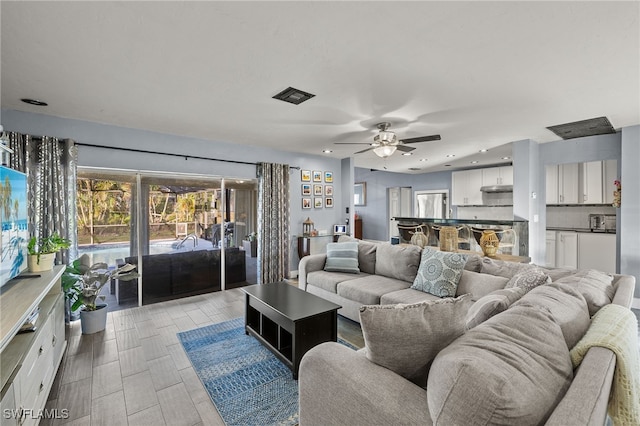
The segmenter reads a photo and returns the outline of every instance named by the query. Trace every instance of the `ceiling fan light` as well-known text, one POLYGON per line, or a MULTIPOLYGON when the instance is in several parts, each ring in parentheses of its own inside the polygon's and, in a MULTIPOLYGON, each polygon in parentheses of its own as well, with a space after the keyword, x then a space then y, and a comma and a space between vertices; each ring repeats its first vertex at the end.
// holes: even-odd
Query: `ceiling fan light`
POLYGON ((396 134, 390 131, 386 131, 382 130, 378 134, 374 136, 374 142, 379 143, 396 143, 397 139, 396 134))
POLYGON ((384 145, 378 147, 374 149, 373 150, 376 155, 382 158, 384 158, 388 157, 393 154, 396 150, 396 146, 384 145))

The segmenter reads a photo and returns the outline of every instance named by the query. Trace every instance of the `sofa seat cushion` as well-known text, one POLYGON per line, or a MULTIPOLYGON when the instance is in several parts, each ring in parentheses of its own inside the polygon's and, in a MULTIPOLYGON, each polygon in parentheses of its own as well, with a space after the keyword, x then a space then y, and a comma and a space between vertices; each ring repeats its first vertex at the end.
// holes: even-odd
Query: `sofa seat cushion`
POLYGON ((385 294, 394 291, 409 288, 409 283, 399 280, 377 275, 369 275, 371 276, 361 277, 349 280, 338 283, 337 288, 337 295, 365 305, 375 305, 380 303, 380 297, 385 294))
POLYGON ((380 299, 380 305, 397 304, 401 303, 404 304, 410 304, 433 300, 440 300, 441 298, 428 293, 410 288, 406 289, 395 291, 382 295, 380 299))
POLYGON ((615 289, 612 284, 613 278, 611 275, 595 270, 583 270, 557 280, 556 282, 566 284, 573 287, 581 293, 587 302, 589 309, 589 313, 592 317, 603 306, 611 303, 615 293, 615 289))
POLYGON ((429 293, 439 297, 451 297, 455 296, 459 280, 463 272, 464 267, 467 261, 467 256, 463 254, 438 251, 430 247, 425 247, 422 252, 421 260, 418 271, 411 288, 429 293))
MULTIPOLYGON (((328 272, 323 270, 321 271, 316 271, 312 272, 307 275, 307 285, 311 285, 333 293, 337 293, 337 285, 341 282, 354 279, 354 274, 350 273, 334 272, 328 272)), ((356 277, 361 278, 368 277, 368 274, 361 273, 356 277)))
POLYGON ((417 273, 421 258, 421 248, 414 245, 392 245, 389 243, 379 243, 376 252, 375 274, 408 282, 413 283, 417 273))
POLYGON ((412 304, 364 306, 360 309, 360 317, 366 350, 366 357, 371 361, 395 372, 423 388, 426 383, 428 369, 432 361, 439 351, 448 345, 464 332, 464 318, 472 302, 468 294, 457 298, 447 298, 412 304))
POLYGON ((520 299, 512 306, 527 305, 533 305, 542 306, 548 308, 555 320, 561 327, 568 349, 571 349, 585 334, 591 323, 587 302, 580 292, 574 288, 565 284, 559 283, 553 283, 534 288, 520 299))
POLYGON ((465 269, 462 273, 456 291, 456 296, 462 295, 468 293, 472 294, 472 300, 476 301, 494 291, 505 288, 506 285, 509 280, 508 278, 488 274, 484 274, 467 270, 465 269))
POLYGON ((427 387, 428 406, 434 424, 451 425, 533 425, 544 424, 571 384, 573 377, 573 369, 567 347, 560 327, 546 308, 534 306, 513 306, 462 335, 439 353, 434 360, 429 373, 427 387))

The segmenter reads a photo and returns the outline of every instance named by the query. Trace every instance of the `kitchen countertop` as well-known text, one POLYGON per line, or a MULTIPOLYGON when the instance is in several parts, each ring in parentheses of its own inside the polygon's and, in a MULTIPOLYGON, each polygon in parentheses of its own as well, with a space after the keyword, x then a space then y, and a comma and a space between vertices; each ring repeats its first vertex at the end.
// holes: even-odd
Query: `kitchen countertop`
POLYGON ((547 227, 546 230, 551 231, 557 231, 578 232, 583 233, 606 234, 611 234, 615 236, 616 232, 615 230, 611 231, 603 231, 605 230, 597 231, 593 231, 589 228, 576 228, 556 227, 547 227))
POLYGON ((520 223, 525 224, 529 222, 525 220, 494 220, 472 219, 444 219, 428 218, 406 217, 394 217, 393 219, 400 221, 424 223, 428 223, 446 225, 464 224, 471 225, 511 225, 520 223))

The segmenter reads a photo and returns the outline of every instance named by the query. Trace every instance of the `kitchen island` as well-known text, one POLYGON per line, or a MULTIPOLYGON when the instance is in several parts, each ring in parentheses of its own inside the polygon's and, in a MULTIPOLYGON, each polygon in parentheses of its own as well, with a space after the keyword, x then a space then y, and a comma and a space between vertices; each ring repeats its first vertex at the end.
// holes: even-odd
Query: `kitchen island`
POLYGON ((403 217, 395 217, 402 242, 409 243, 413 234, 417 229, 421 229, 428 238, 428 246, 438 246, 439 229, 444 226, 455 226, 458 230, 458 236, 459 248, 482 253, 478 243, 482 230, 490 229, 495 230, 501 239, 499 253, 508 255, 529 257, 528 248, 528 220, 491 220, 469 219, 446 219, 403 217))

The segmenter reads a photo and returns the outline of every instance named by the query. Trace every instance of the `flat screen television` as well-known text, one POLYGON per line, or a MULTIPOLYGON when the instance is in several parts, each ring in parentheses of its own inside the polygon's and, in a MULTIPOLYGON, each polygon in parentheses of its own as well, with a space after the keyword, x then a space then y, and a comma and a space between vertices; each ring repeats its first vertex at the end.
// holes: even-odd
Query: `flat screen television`
POLYGON ((0 221, 2 232, 0 242, 1 263, 0 270, 0 287, 19 274, 27 267, 28 220, 27 211, 27 178, 25 174, 0 165, 0 221))

